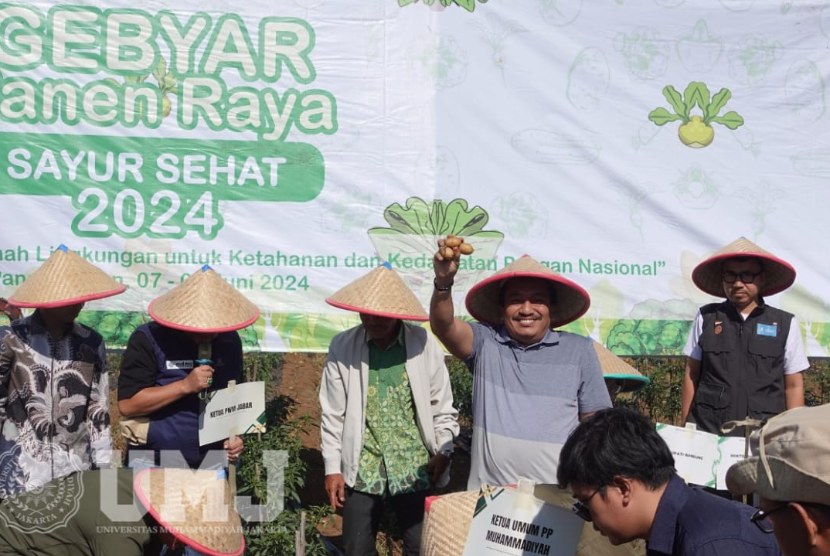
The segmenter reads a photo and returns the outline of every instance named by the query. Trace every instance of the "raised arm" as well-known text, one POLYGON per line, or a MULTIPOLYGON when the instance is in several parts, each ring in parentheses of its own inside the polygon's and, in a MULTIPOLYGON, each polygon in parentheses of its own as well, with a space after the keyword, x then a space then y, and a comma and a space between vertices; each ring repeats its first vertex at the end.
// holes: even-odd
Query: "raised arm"
POLYGON ((430 305, 430 325, 433 332, 441 341, 450 353, 461 360, 467 359, 472 354, 474 334, 470 324, 454 317, 454 307, 451 289, 440 289, 451 287, 459 267, 459 251, 457 247, 453 249, 454 253, 452 258, 445 258, 441 253, 446 248, 443 238, 438 243, 439 248, 434 257, 435 286, 430 305))

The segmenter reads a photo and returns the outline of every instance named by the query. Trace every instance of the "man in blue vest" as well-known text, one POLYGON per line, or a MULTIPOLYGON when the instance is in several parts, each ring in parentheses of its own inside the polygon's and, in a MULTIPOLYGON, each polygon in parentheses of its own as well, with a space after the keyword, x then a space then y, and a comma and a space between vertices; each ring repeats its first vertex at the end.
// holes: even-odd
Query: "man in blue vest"
POLYGON ((259 316, 260 310, 206 265, 171 291, 151 302, 148 311, 154 322, 139 326, 130 338, 122 361, 118 392, 118 408, 123 418, 122 431, 127 441, 127 465, 131 467, 224 467, 224 451, 231 462, 235 462, 244 447, 241 438, 235 436, 234 441, 198 446, 198 424, 202 401, 199 394, 207 390, 225 388, 230 380, 240 381, 242 377, 242 345, 237 330, 252 324, 259 316))
MULTIPOLYGON (((809 368, 798 322, 792 314, 767 305, 763 297, 786 290, 794 281, 796 273, 792 266, 744 238, 740 238, 713 254, 694 269, 692 279, 699 288, 710 295, 727 298, 723 302, 706 305, 696 315, 685 351, 688 357, 682 391, 682 420, 696 423, 698 429, 715 434, 722 434, 721 427, 727 421, 751 418, 763 420, 795 407, 804 406, 803 372, 809 368)), ((744 436, 744 427, 737 427, 729 435, 744 436)))

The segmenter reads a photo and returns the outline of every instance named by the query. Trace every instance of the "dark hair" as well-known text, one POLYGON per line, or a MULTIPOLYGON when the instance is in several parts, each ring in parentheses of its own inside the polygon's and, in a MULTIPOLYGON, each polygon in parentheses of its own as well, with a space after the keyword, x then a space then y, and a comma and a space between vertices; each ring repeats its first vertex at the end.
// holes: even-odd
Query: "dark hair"
POLYGON ((561 452, 557 475, 559 485, 566 486, 575 483, 598 489, 612 484, 616 475, 640 481, 648 488, 653 490, 668 482, 676 472, 673 457, 668 447, 648 418, 632 410, 624 408, 613 408, 600 411, 578 425, 567 440, 561 452))

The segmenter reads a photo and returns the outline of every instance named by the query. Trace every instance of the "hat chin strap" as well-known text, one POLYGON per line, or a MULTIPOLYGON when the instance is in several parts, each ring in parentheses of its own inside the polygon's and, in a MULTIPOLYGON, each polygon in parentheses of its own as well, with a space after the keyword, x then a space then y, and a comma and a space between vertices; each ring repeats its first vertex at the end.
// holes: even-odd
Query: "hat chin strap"
POLYGON ((766 428, 764 421, 747 417, 746 419, 729 421, 725 423, 720 427, 723 434, 728 434, 736 428, 741 426, 759 429, 759 456, 771 487, 775 489, 774 480, 765 450, 764 436, 766 428))

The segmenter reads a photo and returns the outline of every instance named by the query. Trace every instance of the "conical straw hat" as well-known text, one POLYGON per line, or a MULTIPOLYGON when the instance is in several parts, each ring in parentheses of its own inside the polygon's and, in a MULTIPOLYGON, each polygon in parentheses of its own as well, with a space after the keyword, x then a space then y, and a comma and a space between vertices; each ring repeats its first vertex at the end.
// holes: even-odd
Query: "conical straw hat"
POLYGON ((519 277, 539 278, 550 281, 555 289, 557 298, 550 311, 551 327, 561 326, 577 319, 587 311, 590 305, 590 295, 581 287, 541 264, 529 256, 525 255, 513 263, 473 286, 466 297, 466 306, 469 313, 479 321, 493 325, 500 323, 502 319, 503 309, 500 304, 500 289, 506 280, 519 277))
POLYGON ((13 306, 28 308, 56 308, 108 297, 125 292, 126 286, 117 282, 104 272, 61 244, 39 268, 33 272, 8 300, 13 306))
POLYGON ((245 546, 240 517, 236 512, 228 483, 221 471, 162 468, 140 470, 134 481, 134 491, 140 502, 160 525, 182 542, 202 553, 214 556, 235 556, 243 553, 245 546))
POLYGON ((599 342, 593 341, 594 346, 604 378, 609 379, 614 379, 622 381, 622 388, 621 392, 635 392, 645 387, 651 382, 650 378, 644 376, 638 371, 615 354, 600 344, 599 342))
POLYGON ((169 292, 153 300, 148 307, 149 314, 157 322, 168 327, 190 332, 215 333, 237 330, 248 326, 257 320, 259 313, 258 308, 208 266, 207 264, 169 292))
POLYGON ((420 302, 388 263, 384 263, 367 274, 353 281, 336 292, 325 301, 331 305, 346 310, 392 318, 417 321, 428 321, 428 316, 420 302))
POLYGON ((721 265, 725 260, 736 257, 756 257, 762 260, 764 265, 764 279, 763 290, 759 292, 761 296, 773 295, 786 289, 792 285, 796 276, 796 271, 789 263, 777 257, 745 238, 741 237, 719 250, 714 252, 711 256, 696 266, 692 273, 692 279, 699 289, 716 297, 725 297, 721 276, 721 265))

